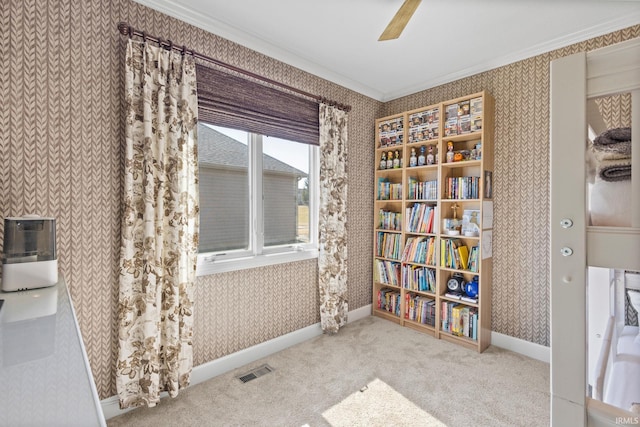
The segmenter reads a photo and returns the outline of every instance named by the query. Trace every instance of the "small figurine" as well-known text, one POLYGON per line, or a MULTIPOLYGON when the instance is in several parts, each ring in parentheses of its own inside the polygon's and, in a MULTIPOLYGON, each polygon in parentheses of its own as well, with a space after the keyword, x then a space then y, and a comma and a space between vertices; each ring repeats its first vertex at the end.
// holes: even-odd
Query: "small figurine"
POLYGON ((409 167, 413 167, 417 166, 417 159, 416 155, 415 148, 411 147, 410 163, 409 167))
POLYGON ((446 162, 449 163, 453 162, 454 160, 454 155, 453 148, 454 150, 453 144, 450 140, 447 144, 447 150, 448 150, 446 154, 446 162))
POLYGON ((385 151, 383 152, 381 156, 380 166, 380 170, 382 170, 386 169, 387 160, 385 151))
POLYGON ((422 166, 425 165, 425 146, 421 146, 420 149, 420 154, 418 157, 418 166, 422 166))
POLYGON ((433 165, 434 163, 435 157, 433 153, 433 146, 430 145, 428 149, 428 153, 427 158, 426 160, 428 165, 433 165))
POLYGON ((393 160, 393 168, 400 168, 401 166, 400 161, 400 157, 399 152, 397 149, 395 152, 395 157, 393 160))
POLYGON ((393 167, 393 152, 391 151, 389 151, 387 157, 386 165, 386 169, 392 169, 393 167))

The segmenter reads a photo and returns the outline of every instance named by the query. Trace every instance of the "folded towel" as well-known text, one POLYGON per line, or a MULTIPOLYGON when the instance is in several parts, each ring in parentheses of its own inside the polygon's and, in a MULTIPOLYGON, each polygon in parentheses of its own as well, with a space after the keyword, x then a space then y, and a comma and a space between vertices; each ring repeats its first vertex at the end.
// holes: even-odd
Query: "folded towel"
POLYGON ((631 176, 631 159, 619 159, 617 160, 605 160, 600 162, 597 168, 598 174, 603 180, 612 182, 615 181, 630 180, 631 176))
POLYGON ((630 160, 631 156, 630 154, 623 154, 612 151, 608 152, 598 151, 593 150, 593 156, 596 162, 596 163, 600 163, 604 161, 625 160, 630 160))
POLYGON ((614 153, 618 155, 630 157, 631 153, 631 127, 626 127, 624 128, 618 128, 610 129, 597 136, 593 142, 592 148, 597 153, 614 153))

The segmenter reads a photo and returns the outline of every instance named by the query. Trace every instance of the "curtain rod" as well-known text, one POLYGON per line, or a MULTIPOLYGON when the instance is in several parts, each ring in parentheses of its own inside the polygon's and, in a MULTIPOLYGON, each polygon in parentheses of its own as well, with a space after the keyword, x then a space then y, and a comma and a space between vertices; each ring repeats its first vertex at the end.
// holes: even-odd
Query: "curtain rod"
POLYGON ((314 100, 319 103, 324 103, 330 105, 347 112, 351 111, 351 106, 332 101, 322 96, 312 94, 285 84, 251 72, 186 48, 186 46, 175 46, 171 40, 164 40, 161 38, 147 34, 143 31, 137 30, 130 26, 125 21, 118 23, 118 30, 123 35, 127 35, 130 39, 134 36, 139 36, 145 41, 149 40, 156 43, 161 47, 178 50, 184 53, 190 54, 197 58, 250 77, 285 89, 314 100))

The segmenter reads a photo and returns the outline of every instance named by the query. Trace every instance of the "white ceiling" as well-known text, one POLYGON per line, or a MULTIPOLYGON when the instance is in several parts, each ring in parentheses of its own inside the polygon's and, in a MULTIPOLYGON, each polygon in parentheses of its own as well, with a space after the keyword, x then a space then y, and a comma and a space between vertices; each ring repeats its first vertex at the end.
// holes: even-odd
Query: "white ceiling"
POLYGON ((140 3, 294 66, 381 101, 393 99, 593 37, 640 23, 640 0, 423 0, 399 39, 379 43, 377 39, 404 0, 135 0, 140 3))

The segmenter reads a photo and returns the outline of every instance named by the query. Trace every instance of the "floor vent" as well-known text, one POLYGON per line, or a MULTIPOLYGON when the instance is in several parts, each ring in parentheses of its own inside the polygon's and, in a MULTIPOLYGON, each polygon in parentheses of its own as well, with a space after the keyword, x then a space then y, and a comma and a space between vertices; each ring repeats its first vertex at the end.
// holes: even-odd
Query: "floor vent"
POLYGON ((257 378, 265 375, 273 371, 273 368, 266 364, 258 367, 252 370, 237 377, 241 382, 246 383, 257 378))

